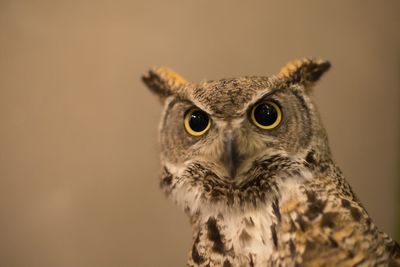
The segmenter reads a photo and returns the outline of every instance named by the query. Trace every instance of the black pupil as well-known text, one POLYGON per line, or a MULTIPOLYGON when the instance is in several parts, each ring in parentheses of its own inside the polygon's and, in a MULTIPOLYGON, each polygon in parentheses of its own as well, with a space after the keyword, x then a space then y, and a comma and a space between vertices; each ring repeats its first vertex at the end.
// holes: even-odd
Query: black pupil
POLYGON ((204 112, 200 110, 196 110, 192 112, 190 116, 189 123, 191 129, 196 132, 200 132, 207 128, 209 122, 209 118, 207 114, 204 112))
POLYGON ((276 122, 276 121, 278 117, 278 113, 277 111, 271 104, 267 103, 262 103, 257 106, 254 111, 254 117, 256 121, 260 124, 264 126, 269 126, 276 122))

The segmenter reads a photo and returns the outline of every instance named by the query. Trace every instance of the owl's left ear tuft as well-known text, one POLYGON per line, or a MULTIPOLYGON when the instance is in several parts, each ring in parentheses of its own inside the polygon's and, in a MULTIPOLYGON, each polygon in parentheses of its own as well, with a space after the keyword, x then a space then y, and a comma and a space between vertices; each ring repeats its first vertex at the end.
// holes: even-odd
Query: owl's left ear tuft
POLYGON ((313 59, 307 58, 303 58, 305 59, 295 60, 290 62, 284 67, 280 71, 278 75, 290 84, 299 84, 303 85, 307 89, 311 89, 317 81, 321 78, 324 73, 330 69, 331 65, 329 61, 319 59, 311 58, 313 59))
POLYGON ((150 90, 158 95, 162 99, 179 91, 188 83, 184 78, 172 70, 168 68, 164 67, 158 67, 150 70, 146 75, 142 76, 142 81, 147 85, 150 90))

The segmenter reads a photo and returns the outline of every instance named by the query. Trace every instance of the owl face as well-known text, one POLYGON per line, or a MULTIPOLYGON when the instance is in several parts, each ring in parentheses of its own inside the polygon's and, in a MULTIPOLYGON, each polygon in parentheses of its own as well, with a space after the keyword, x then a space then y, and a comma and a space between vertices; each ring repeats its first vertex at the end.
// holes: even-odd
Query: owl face
POLYGON ((183 202, 186 209, 190 203, 201 202, 222 203, 229 206, 235 205, 242 206, 248 204, 255 205, 266 200, 269 192, 274 190, 281 179, 292 173, 300 173, 308 163, 306 159, 312 157, 313 161, 329 154, 326 137, 313 103, 309 96, 309 88, 329 67, 329 63, 310 60, 304 60, 296 63, 291 63, 276 76, 268 77, 247 77, 206 82, 199 84, 188 83, 181 77, 169 70, 160 68, 150 72, 144 79, 147 85, 161 97, 164 107, 160 128, 161 159, 164 169, 161 184, 168 194, 173 194, 178 202, 183 202))
POLYGON ((213 171, 219 175, 236 182, 243 179, 243 175, 251 166, 254 161, 269 154, 284 153, 294 157, 301 152, 309 145, 311 120, 308 108, 304 107, 306 100, 296 88, 277 88, 272 86, 268 79, 263 80, 263 86, 255 89, 252 78, 244 78, 205 83, 196 87, 191 96, 186 99, 173 96, 167 100, 160 133, 162 157, 164 161, 176 166, 183 166, 188 162, 194 161, 213 164, 213 171), (246 94, 240 95, 241 91, 246 94))

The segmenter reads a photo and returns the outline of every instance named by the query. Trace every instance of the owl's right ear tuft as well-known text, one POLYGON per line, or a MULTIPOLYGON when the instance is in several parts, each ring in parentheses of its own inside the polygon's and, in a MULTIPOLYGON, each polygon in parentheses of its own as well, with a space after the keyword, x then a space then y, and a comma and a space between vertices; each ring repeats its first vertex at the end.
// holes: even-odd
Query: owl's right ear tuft
POLYGON ((168 68, 164 67, 158 67, 150 70, 146 75, 142 76, 142 80, 147 86, 150 90, 156 94, 162 99, 163 99, 170 95, 177 93, 182 90, 182 89, 188 82, 181 76, 172 70, 168 68))

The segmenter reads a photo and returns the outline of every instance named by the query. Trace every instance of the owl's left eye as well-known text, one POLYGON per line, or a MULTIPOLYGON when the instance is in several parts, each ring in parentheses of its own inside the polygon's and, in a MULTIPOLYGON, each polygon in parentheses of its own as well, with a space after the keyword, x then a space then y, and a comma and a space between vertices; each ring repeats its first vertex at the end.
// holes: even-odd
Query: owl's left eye
POLYGON ((262 102, 253 107, 251 111, 251 118, 254 124, 260 128, 263 129, 269 130, 273 129, 279 125, 282 119, 282 112, 279 106, 275 103, 270 101, 265 101, 267 102, 262 102))
POLYGON ((187 112, 186 113, 184 119, 184 126, 186 130, 190 135, 195 136, 200 136, 207 132, 208 129, 210 128, 211 124, 208 114, 203 111, 199 109, 192 109, 187 112))

